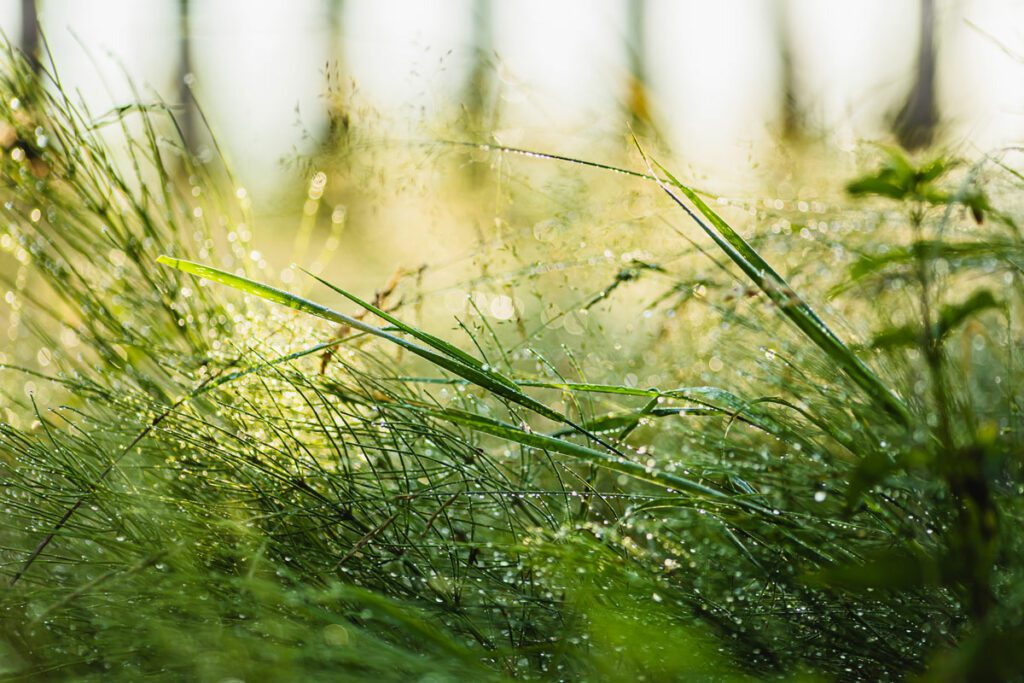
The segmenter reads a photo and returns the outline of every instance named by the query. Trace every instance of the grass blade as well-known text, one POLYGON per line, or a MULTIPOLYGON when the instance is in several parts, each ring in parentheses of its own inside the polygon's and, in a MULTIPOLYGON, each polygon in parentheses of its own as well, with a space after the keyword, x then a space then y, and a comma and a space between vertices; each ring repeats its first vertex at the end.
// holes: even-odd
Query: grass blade
POLYGON ((815 312, 760 255, 756 250, 690 188, 682 183, 660 164, 654 162, 672 185, 684 194, 711 225, 703 221, 680 199, 675 195, 664 181, 658 180, 662 188, 704 231, 816 346, 822 350, 873 400, 881 406, 903 426, 911 425, 910 413, 902 401, 886 387, 876 374, 853 353, 815 312))
MULTIPOLYGON (((478 361, 472 365, 459 359, 420 345, 347 315, 280 289, 209 266, 167 256, 159 256, 158 262, 204 279, 224 284, 257 297, 358 330, 391 342, 432 363, 461 377, 478 386, 551 420, 575 426, 567 417, 530 397, 506 380, 495 379, 493 371, 483 370, 478 361)), ((409 327, 402 324, 401 329, 409 327)))
MULTIPOLYGON (((476 368, 483 369, 481 361, 453 345, 433 335, 405 323, 383 310, 345 290, 338 287, 314 274, 304 270, 308 275, 337 293, 341 295, 406 333, 418 339, 426 345, 459 361, 476 368)), ((515 383, 491 367, 486 371, 497 380, 512 388, 516 388, 515 383)))
POLYGON ((433 416, 480 432, 490 434, 526 446, 567 455, 651 483, 702 497, 731 503, 754 512, 772 514, 769 510, 757 504, 683 477, 651 469, 640 464, 579 444, 547 435, 528 431, 513 425, 463 411, 450 409, 441 411, 429 411, 433 416))

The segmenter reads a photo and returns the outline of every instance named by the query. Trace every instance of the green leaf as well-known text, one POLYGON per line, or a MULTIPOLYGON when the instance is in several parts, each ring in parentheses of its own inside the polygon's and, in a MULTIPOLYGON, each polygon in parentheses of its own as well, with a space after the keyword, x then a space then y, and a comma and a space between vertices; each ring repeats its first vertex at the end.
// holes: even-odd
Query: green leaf
POLYGON ((945 584, 947 578, 942 564, 939 560, 911 547, 904 547, 879 551, 867 557, 865 561, 825 568, 803 578, 808 584, 832 588, 841 588, 857 593, 875 590, 905 590, 945 584))
POLYGON ((870 348, 878 350, 913 347, 922 344, 922 333, 917 327, 910 325, 906 325, 885 330, 874 335, 869 343, 870 348))
POLYGON ((854 196, 875 195, 896 199, 901 199, 907 195, 908 191, 901 181, 890 173, 884 171, 874 175, 863 177, 849 183, 846 188, 848 193, 854 196))
POLYGON ((938 324, 937 337, 942 338, 946 336, 973 316, 984 311, 994 309, 1002 309, 1003 305, 987 288, 975 292, 966 300, 958 304, 945 305, 941 308, 938 324))
MULTIPOLYGON (((964 263, 979 263, 988 258, 994 258, 1008 263, 1016 267, 1024 260, 1024 248, 1019 244, 1011 242, 990 241, 950 242, 934 240, 920 240, 907 247, 891 247, 883 252, 862 254, 850 267, 849 272, 851 278, 855 281, 861 280, 890 266, 911 263, 920 258, 931 259, 942 259, 964 263)), ((832 292, 841 291, 842 287, 832 292)))
POLYGON ((912 199, 937 204, 947 204, 955 199, 949 194, 931 184, 956 165, 957 161, 942 157, 937 157, 922 165, 915 167, 900 150, 893 148, 884 148, 888 159, 878 170, 851 181, 847 186, 847 192, 853 196, 875 195, 897 200, 912 199))
POLYGON ((877 450, 872 450, 860 460, 852 473, 850 483, 845 492, 845 500, 848 511, 854 509, 857 505, 864 493, 882 481, 900 467, 899 463, 887 453, 877 450))
MULTIPOLYGON (((996 299, 989 290, 983 289, 974 293, 966 300, 960 303, 946 305, 941 308, 939 318, 933 325, 932 338, 940 341, 973 316, 987 310, 1003 308, 1003 304, 996 299)), ((906 325, 884 331, 874 336, 870 344, 873 349, 885 349, 909 347, 921 344, 924 337, 919 326, 906 325)))
MULTIPOLYGON (((644 410, 614 413, 583 422, 583 427, 590 431, 598 433, 623 429, 631 429, 637 426, 641 419, 648 417, 658 418, 663 417, 672 417, 688 415, 697 416, 704 416, 721 415, 724 411, 717 409, 703 407, 699 408, 677 407, 658 407, 645 411, 644 410)), ((564 429, 556 432, 551 436, 563 436, 573 433, 572 429, 564 429)))

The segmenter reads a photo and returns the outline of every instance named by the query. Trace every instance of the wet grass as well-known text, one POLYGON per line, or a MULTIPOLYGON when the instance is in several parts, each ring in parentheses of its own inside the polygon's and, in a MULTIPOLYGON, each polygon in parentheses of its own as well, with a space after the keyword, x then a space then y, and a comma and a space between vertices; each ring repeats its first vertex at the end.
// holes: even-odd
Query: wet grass
MULTIPOLYGON (((527 228, 497 235, 512 253, 482 259, 478 273, 454 285, 400 281, 370 301, 333 280, 290 271, 289 283, 254 253, 253 220, 224 168, 199 163, 180 146, 170 112, 153 105, 94 118, 15 62, 0 87, 0 118, 4 123, 2 265, 9 344, 1 357, 0 478, 2 482, 0 675, 7 679, 480 680, 511 678, 645 680, 977 680, 1010 679, 1022 669, 1020 326, 1021 296, 1020 175, 988 157, 970 165, 880 150, 845 196, 816 201, 734 203, 695 192, 642 151, 623 156, 631 169, 535 154, 524 160, 489 146, 473 181, 516 200, 477 208, 490 223, 527 228), (118 126, 130 143, 111 143, 103 131, 118 126), (458 315, 443 303, 458 289, 458 315), (524 183, 506 183, 510 162, 524 183)), ((442 144, 418 151, 439 166, 466 149, 442 144)))

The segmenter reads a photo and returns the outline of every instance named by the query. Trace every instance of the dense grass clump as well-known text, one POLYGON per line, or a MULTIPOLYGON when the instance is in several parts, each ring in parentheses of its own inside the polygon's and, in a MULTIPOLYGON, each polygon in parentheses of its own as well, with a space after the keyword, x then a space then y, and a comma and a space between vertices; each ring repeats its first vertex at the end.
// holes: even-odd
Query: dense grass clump
MULTIPOLYGON (((0 89, 4 225, 0 230, 8 340, 0 358, 0 478, 2 482, 0 675, 8 679, 481 680, 513 678, 567 680, 777 680, 1012 679, 1024 666, 1021 519, 1021 302, 1020 173, 995 156, 968 166, 940 156, 920 161, 889 150, 838 201, 731 203, 691 189, 639 149, 635 171, 616 174, 558 157, 517 161, 514 150, 487 147, 485 157, 568 175, 578 184, 613 182, 640 230, 602 244, 596 203, 570 205, 562 175, 539 192, 518 188, 517 202, 485 207, 495 224, 534 226, 501 238, 521 262, 496 276, 494 261, 478 272, 463 315, 452 321, 426 286, 394 281, 372 300, 299 272, 286 287, 253 248, 253 219, 228 172, 185 151, 166 108, 145 105, 94 117, 73 105, 52 75, 38 77, 13 57, 0 89), (557 260, 575 220, 587 225, 599 251, 557 260)), ((459 156, 465 149, 444 145, 422 154, 459 156)))

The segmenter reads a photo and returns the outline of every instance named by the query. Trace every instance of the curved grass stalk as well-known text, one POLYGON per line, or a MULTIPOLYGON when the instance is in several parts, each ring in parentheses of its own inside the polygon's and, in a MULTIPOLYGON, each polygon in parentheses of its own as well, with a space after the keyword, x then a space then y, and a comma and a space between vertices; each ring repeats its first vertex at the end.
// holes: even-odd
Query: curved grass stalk
POLYGON ((894 394, 864 362, 859 359, 804 300, 763 257, 689 187, 682 183, 658 162, 649 160, 641 149, 647 164, 655 164, 668 179, 667 183, 651 172, 654 179, 665 192, 768 297, 788 319, 792 322, 873 400, 903 427, 909 427, 912 423, 911 415, 903 401, 894 394), (711 225, 705 222, 677 196, 672 192, 671 187, 675 187, 684 194, 711 225))
POLYGON ((580 165, 629 176, 658 184, 716 244, 780 309, 812 342, 826 353, 856 385, 903 427, 912 425, 912 418, 905 404, 879 378, 833 331, 817 314, 786 282, 759 253, 705 202, 699 195, 712 195, 682 183, 660 163, 649 158, 637 142, 637 147, 648 166, 648 173, 576 158, 498 145, 441 141, 445 144, 470 146, 476 148, 580 165), (674 186, 687 197, 712 226, 705 222, 670 190, 674 186), (664 177, 655 172, 655 165, 664 177))
POLYGON ((450 344, 406 324, 350 294, 332 286, 334 290, 383 317, 394 326, 415 336, 435 348, 425 347, 352 317, 285 291, 216 268, 177 258, 161 256, 157 262, 196 276, 227 285, 244 292, 375 336, 397 345, 491 393, 531 410, 544 417, 565 424, 608 449, 613 455, 555 437, 529 432, 511 425, 461 411, 427 411, 433 416, 524 445, 557 452, 599 465, 655 484, 709 498, 733 503, 749 511, 777 517, 767 508, 688 479, 650 469, 626 459, 620 451, 560 413, 522 392, 511 379, 493 377, 493 372, 471 357, 469 363, 461 360, 468 355, 450 344))

